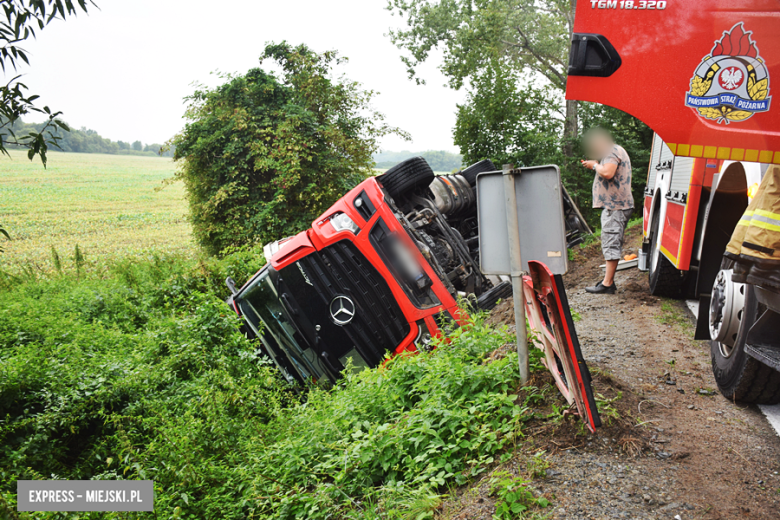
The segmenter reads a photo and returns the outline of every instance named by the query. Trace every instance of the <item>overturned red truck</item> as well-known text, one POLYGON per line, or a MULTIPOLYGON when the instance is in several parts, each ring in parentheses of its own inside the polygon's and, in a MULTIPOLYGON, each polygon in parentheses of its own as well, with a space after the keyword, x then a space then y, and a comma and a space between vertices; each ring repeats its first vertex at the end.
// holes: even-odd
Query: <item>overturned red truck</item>
MULTIPOLYGON (((290 382, 316 381, 326 385, 338 379, 346 367, 376 367, 389 355, 426 348, 443 326, 458 326, 464 319, 456 301, 459 296, 473 296, 475 306, 489 310, 499 299, 512 295, 510 283, 492 283, 480 270, 475 186, 477 174, 497 169, 489 160, 481 161, 456 174, 436 176, 425 160, 419 157, 402 162, 380 176, 367 179, 346 194, 314 222, 311 228, 291 237, 264 246, 267 265, 239 289, 231 279, 227 282, 232 294, 227 303, 244 319, 244 330, 250 338, 258 338, 264 351, 290 382)), ((571 200, 565 197, 564 208, 569 244, 577 243, 587 230, 571 200)))
MULTIPOLYGON (((734 255, 723 257, 726 247, 769 170, 780 164, 780 107, 773 106, 773 78, 780 80, 780 4, 775 0, 619 1, 578 2, 570 56, 567 98, 603 103, 628 112, 648 124, 655 132, 643 204, 644 229, 643 255, 653 295, 690 298, 700 301, 695 339, 710 339, 713 371, 722 394, 732 400, 759 403, 780 403, 780 288, 748 277, 734 277, 734 255)), ((764 221, 766 234, 780 232, 780 227, 764 221)), ((766 255, 775 253, 771 247, 756 245, 766 255)))

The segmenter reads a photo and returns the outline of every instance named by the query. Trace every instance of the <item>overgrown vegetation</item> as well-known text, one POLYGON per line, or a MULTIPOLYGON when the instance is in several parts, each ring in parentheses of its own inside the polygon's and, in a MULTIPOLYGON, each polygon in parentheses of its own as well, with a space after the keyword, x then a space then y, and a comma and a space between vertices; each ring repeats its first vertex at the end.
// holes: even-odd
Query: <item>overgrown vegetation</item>
MULTIPOLYGON (((514 339, 505 330, 486 327, 479 316, 471 328, 457 330, 432 353, 395 358, 380 368, 349 375, 331 391, 311 387, 301 394, 293 391, 237 328, 237 319, 223 302, 223 278, 245 279, 264 261, 257 251, 197 262, 162 255, 116 262, 85 272, 70 259, 60 258, 60 272, 35 281, 15 280, 0 290, 0 489, 8 508, 14 508, 16 479, 154 479, 156 488, 155 510, 158 517, 195 518, 393 518, 430 516, 446 486, 467 483, 521 439, 523 423, 531 418, 532 389, 517 394, 516 360, 511 356, 496 358, 490 354, 514 339)), ((81 517, 119 517, 113 513, 81 517)))
POLYGON ((499 471, 494 474, 489 483, 491 493, 497 497, 496 512, 492 517, 496 520, 511 520, 527 518, 526 513, 531 509, 546 508, 550 502, 544 497, 536 498, 528 488, 528 482, 519 477, 515 477, 506 471, 499 471))
POLYGON ((373 172, 373 153, 378 150, 377 138, 399 130, 386 126, 382 116, 371 109, 370 102, 375 93, 362 90, 356 82, 331 77, 332 66, 342 61, 335 52, 316 53, 304 45, 296 47, 283 43, 268 45, 260 61, 274 61, 282 70, 281 78, 258 67, 240 76, 224 75, 225 84, 215 89, 202 88, 189 97, 186 128, 171 142, 177 147, 173 158, 181 164, 177 177, 183 180, 187 189, 195 238, 209 254, 220 254, 232 248, 271 242, 302 230, 338 199, 373 172))

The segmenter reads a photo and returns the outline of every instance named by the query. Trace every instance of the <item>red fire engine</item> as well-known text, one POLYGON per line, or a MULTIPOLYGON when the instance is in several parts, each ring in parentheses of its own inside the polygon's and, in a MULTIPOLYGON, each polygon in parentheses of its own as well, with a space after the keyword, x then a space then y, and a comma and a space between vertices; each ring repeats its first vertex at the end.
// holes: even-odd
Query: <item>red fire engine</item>
POLYGON ((780 4, 776 0, 616 1, 593 1, 578 2, 570 58, 567 98, 611 105, 639 118, 656 131, 643 203, 644 237, 643 254, 653 295, 693 298, 700 302, 695 339, 711 339, 713 370, 720 389, 727 398, 749 402, 780 403, 780 338, 766 329, 780 322, 780 297, 775 289, 731 281, 732 264, 722 257, 728 241, 770 164, 780 164, 780 107, 773 106, 773 79, 780 82, 780 4), (761 342, 749 340, 761 336, 761 342))

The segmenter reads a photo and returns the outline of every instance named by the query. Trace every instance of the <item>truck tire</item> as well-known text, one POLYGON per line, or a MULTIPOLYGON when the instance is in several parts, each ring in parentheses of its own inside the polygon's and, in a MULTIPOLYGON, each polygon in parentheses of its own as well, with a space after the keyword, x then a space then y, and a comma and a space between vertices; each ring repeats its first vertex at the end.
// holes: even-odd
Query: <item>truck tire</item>
POLYGON ((649 238, 650 242, 649 261, 649 271, 648 276, 650 291, 652 295, 678 299, 681 295, 684 282, 683 273, 674 267, 674 265, 663 255, 656 244, 659 227, 659 219, 657 213, 653 219, 649 238))
POLYGON ((758 303, 753 286, 746 284, 744 307, 738 333, 733 347, 729 350, 720 342, 715 340, 711 340, 711 354, 713 373, 719 389, 724 397, 731 401, 755 404, 780 404, 780 373, 749 356, 744 349, 748 331, 762 312, 758 303))
POLYGON ((476 187, 476 178, 479 173, 492 171, 496 171, 497 169, 493 163, 488 159, 486 159, 473 164, 462 171, 460 173, 467 181, 471 187, 476 187))
POLYGON ((513 293, 512 285, 511 282, 504 281, 479 296, 477 300, 477 305, 480 310, 492 310, 497 304, 499 300, 505 299, 511 297, 513 293))
POLYGON ((435 178, 434 173, 424 158, 420 157, 415 157, 404 161, 394 166, 378 177, 383 186, 393 198, 401 198, 408 193, 418 187, 428 187, 435 178))

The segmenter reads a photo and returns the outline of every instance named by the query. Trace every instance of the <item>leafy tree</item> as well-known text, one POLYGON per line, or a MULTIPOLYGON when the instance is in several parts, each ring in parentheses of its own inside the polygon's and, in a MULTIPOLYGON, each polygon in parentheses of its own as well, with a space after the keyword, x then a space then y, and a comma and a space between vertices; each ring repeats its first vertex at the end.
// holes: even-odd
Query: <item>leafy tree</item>
POLYGON ((563 99, 567 75, 568 51, 572 33, 576 0, 388 0, 388 9, 406 18, 408 28, 390 32, 392 41, 410 54, 403 58, 411 77, 415 77, 417 66, 426 60, 434 46, 444 50, 443 73, 448 76, 450 86, 457 89, 468 85, 469 95, 465 104, 459 107, 454 137, 467 162, 489 156, 497 165, 506 161, 522 164, 553 162, 561 166, 563 179, 570 194, 591 223, 596 224, 596 214, 590 209, 593 174, 581 168, 578 162, 583 153, 577 138, 581 130, 594 126, 602 126, 611 131, 617 143, 625 147, 633 161, 635 201, 641 201, 641 184, 651 142, 652 131, 638 120, 613 108, 563 99), (537 87, 527 78, 544 78, 545 87, 537 87))
MULTIPOLYGON (((64 152, 141 155, 159 155, 171 157, 173 153, 171 149, 162 150, 163 146, 159 144, 153 144, 145 146, 141 145, 143 151, 134 150, 130 144, 121 141, 117 142, 101 137, 96 131, 82 127, 81 129, 71 129, 66 132, 56 128, 52 133, 57 139, 57 148, 64 152)), ((39 132, 45 127, 47 123, 26 123, 19 118, 10 128, 15 134, 28 134, 32 132, 39 132)))
POLYGON ((462 155, 440 150, 431 150, 420 152, 411 152, 406 150, 398 152, 381 152, 374 155, 374 159, 376 162, 376 168, 384 169, 388 169, 403 161, 413 157, 421 156, 426 160, 434 171, 443 172, 449 172, 460 169, 463 163, 462 155))
MULTIPOLYGON (((432 49, 441 46, 444 51, 444 63, 442 69, 452 87, 458 89, 464 85, 465 80, 481 76, 497 63, 512 68, 517 72, 526 71, 543 76, 555 89, 565 91, 569 43, 572 34, 576 0, 388 0, 388 9, 405 17, 409 28, 390 32, 391 39, 400 48, 410 52, 403 59, 412 78, 416 73, 416 67, 427 59, 432 49)), ((572 157, 578 128, 578 102, 565 101, 563 153, 572 157)))
POLYGON ((148 144, 144 147, 143 151, 146 152, 151 152, 155 154, 159 154, 160 150, 162 149, 163 145, 156 143, 152 143, 154 144, 148 144))
POLYGON ((136 141, 132 143, 131 148, 136 151, 143 151, 143 143, 140 141, 136 141))
POLYGON ((454 143, 459 146, 467 164, 489 157, 496 165, 511 164, 526 166, 561 162, 560 139, 562 124, 561 117, 557 112, 558 100, 551 87, 538 87, 524 80, 520 73, 496 63, 472 79, 469 93, 464 104, 458 106, 456 125, 454 131, 454 143))
POLYGON ((370 108, 373 93, 342 77, 337 80, 331 77, 332 66, 342 61, 335 52, 316 53, 304 45, 294 47, 284 42, 267 46, 260 63, 270 59, 281 67, 281 78, 260 68, 252 69, 243 75, 222 75, 226 83, 214 89, 201 88, 188 97, 187 126, 171 142, 175 147, 174 159, 181 164, 176 176, 183 180, 187 190, 195 237, 208 253, 217 254, 246 245, 271 241, 304 229, 336 200, 371 173, 378 138, 391 133, 405 134, 385 124, 383 116, 370 108))
MULTIPOLYGON (((30 161, 38 154, 46 167, 48 144, 56 145, 58 138, 55 133, 57 129, 68 130, 67 124, 58 119, 60 112, 54 112, 47 106, 38 108, 35 103, 39 96, 27 94, 27 86, 20 82, 18 74, 5 85, 0 87, 0 152, 8 155, 6 147, 10 144, 27 148, 30 161), (32 113, 39 113, 47 115, 47 121, 40 131, 18 136, 12 129, 13 124, 23 116, 32 113)), ((20 45, 23 41, 36 36, 36 31, 42 30, 54 19, 64 19, 68 16, 75 16, 78 10, 87 11, 87 0, 1 0, 6 19, 0 18, 0 65, 5 73, 9 67, 15 70, 20 61, 29 64, 27 52, 20 45)))

